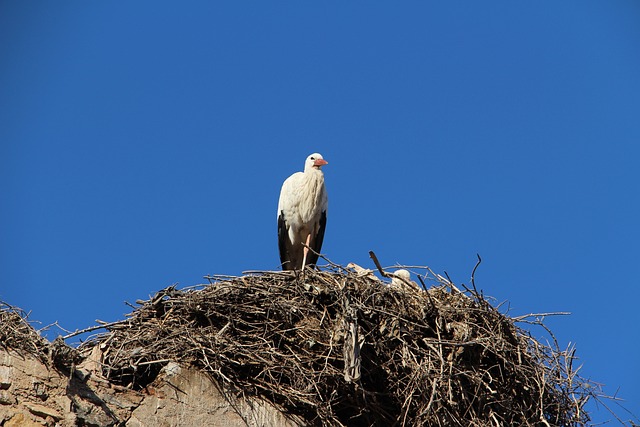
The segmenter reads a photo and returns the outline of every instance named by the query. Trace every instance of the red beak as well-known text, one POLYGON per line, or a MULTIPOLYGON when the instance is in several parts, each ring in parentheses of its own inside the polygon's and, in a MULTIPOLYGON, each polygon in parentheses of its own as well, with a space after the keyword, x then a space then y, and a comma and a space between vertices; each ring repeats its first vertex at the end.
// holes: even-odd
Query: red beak
POLYGON ((321 166, 326 165, 329 163, 323 159, 316 159, 314 162, 314 166, 321 166))

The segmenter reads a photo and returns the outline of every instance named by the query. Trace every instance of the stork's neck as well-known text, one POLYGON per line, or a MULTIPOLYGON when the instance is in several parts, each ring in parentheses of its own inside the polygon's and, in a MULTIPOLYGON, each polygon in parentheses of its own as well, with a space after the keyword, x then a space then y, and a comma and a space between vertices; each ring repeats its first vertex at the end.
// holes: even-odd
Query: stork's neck
POLYGON ((304 169, 304 173, 320 173, 322 176, 322 170, 321 172, 320 166, 316 166, 312 164, 307 164, 304 169))
POLYGON ((305 179, 307 182, 314 181, 318 181, 321 185, 324 181, 324 177, 323 173, 319 167, 312 166, 312 167, 305 168, 304 175, 305 179))
POLYGON ((308 168, 303 175, 304 181, 299 189, 299 214, 301 219, 304 224, 314 221, 318 221, 323 208, 322 207, 323 202, 326 198, 324 183, 324 176, 321 170, 317 168, 308 168))

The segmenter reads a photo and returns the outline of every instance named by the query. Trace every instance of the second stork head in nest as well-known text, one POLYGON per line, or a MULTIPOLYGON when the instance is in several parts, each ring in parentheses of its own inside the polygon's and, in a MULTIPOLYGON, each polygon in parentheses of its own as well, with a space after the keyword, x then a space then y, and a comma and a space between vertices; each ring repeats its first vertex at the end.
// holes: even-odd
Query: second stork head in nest
POLYGON ((328 164, 321 154, 315 153, 308 156, 305 162, 304 172, 296 172, 284 181, 280 194, 278 206, 278 239, 280 258, 283 270, 292 270, 303 269, 307 265, 315 265, 322 246, 326 224, 328 199, 321 167, 328 164))

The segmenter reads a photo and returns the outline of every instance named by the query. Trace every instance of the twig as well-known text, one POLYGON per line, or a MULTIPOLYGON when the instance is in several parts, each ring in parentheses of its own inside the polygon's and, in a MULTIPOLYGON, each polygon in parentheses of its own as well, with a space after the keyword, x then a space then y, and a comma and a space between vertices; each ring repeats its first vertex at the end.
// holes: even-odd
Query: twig
POLYGON ((127 319, 128 320, 114 321, 116 322, 106 323, 86 328, 81 330, 77 330, 73 332, 62 337, 63 340, 79 335, 101 329, 105 329, 116 325, 125 324, 131 321, 127 319))
POLYGON ((478 294, 478 292, 475 283, 475 273, 479 265, 481 264, 482 260, 479 254, 476 254, 478 259, 478 260, 472 271, 471 278, 471 280, 472 286, 477 296, 478 294))
MULTIPOLYGON (((571 315, 571 312, 548 312, 544 313, 532 313, 515 317, 511 318, 515 322, 523 322, 525 319, 533 317, 542 318, 549 316, 571 315)), ((536 320, 536 324, 537 323, 541 322, 541 320, 536 320)))
POLYGON ((369 255, 373 261, 381 275, 384 277, 390 277, 382 268, 380 263, 377 258, 377 257, 373 251, 369 251, 369 255))

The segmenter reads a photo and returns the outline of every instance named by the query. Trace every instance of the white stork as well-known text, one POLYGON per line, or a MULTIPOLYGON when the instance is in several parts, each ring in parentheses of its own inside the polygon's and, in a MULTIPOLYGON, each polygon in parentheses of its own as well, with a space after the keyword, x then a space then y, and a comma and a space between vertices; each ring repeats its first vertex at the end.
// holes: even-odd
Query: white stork
POLYGON ((280 194, 278 206, 278 239, 280 258, 283 270, 304 269, 305 265, 315 265, 322 246, 326 223, 327 207, 328 203, 323 174, 320 168, 328 163, 320 154, 314 153, 306 158, 304 172, 296 172, 284 181, 280 194), (309 252, 308 247, 314 250, 309 252))

